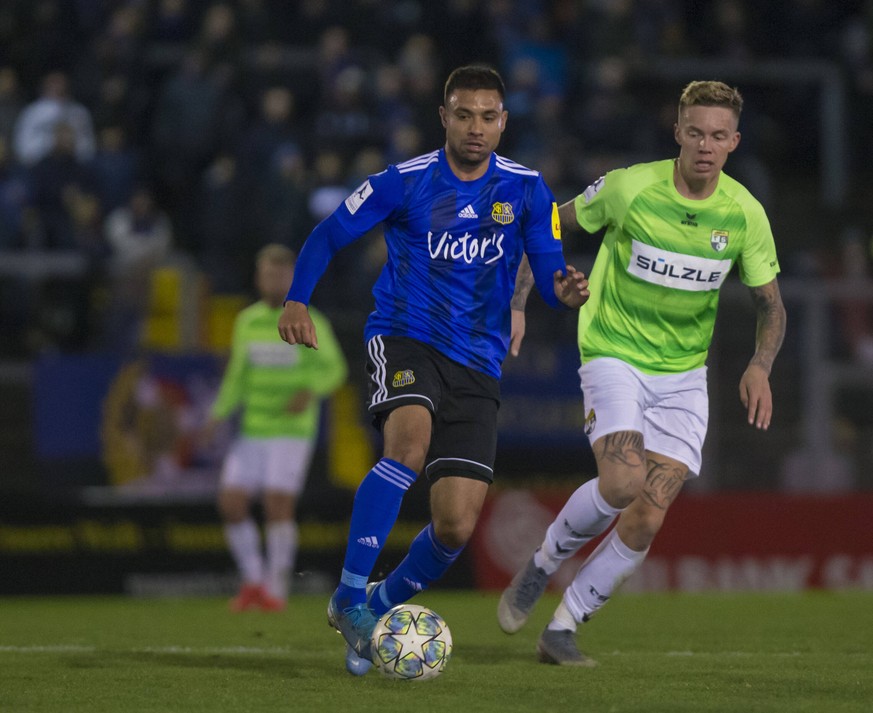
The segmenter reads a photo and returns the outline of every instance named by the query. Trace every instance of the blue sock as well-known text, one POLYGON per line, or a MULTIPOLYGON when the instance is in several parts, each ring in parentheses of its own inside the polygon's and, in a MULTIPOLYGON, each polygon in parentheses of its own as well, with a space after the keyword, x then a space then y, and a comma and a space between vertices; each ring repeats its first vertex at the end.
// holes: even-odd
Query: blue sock
POLYGON ((355 494, 348 541, 340 584, 335 594, 338 604, 343 608, 361 603, 366 600, 365 588, 370 574, 389 534, 397 519, 404 494, 417 477, 416 473, 402 464, 383 457, 364 478, 355 494))
POLYGON ((392 607, 408 600, 418 593, 428 588, 431 583, 439 579, 459 556, 464 548, 450 549, 436 539, 432 522, 419 533, 413 541, 406 557, 375 591, 371 599, 370 606, 378 617, 392 607))

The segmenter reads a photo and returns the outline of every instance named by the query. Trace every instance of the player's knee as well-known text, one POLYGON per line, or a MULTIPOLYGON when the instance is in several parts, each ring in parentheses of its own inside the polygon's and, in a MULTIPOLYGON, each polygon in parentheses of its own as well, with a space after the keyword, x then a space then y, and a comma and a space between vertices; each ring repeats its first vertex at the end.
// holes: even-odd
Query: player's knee
POLYGON ((623 542, 633 549, 641 551, 649 547, 663 524, 666 514, 666 510, 646 503, 642 497, 625 510, 620 521, 619 534, 623 542))
POLYGON ((631 505, 641 493, 645 480, 645 471, 637 472, 629 470, 620 474, 615 474, 605 477, 601 473, 599 487, 601 495, 610 506, 617 509, 624 509, 631 505))
POLYGON ((476 517, 469 514, 465 515, 460 514, 440 517, 435 516, 433 520, 434 524, 434 530, 437 540, 448 548, 455 549, 465 546, 472 536, 475 527, 476 517))
POLYGON ((225 522, 232 524, 241 522, 248 517, 249 511, 246 505, 236 502, 219 501, 219 505, 218 509, 221 517, 225 522))
POLYGON ((403 465, 416 473, 421 473, 424 467, 426 452, 426 448, 422 448, 419 444, 411 443, 392 446, 390 449, 386 448, 384 456, 403 465))

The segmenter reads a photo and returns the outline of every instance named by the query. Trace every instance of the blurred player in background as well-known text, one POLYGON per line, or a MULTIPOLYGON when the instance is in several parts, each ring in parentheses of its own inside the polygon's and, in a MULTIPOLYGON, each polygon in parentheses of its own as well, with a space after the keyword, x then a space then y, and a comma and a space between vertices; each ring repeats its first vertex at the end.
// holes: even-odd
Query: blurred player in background
POLYGON ((447 135, 444 148, 395 165, 371 176, 310 234, 301 252, 299 263, 278 328, 286 342, 321 348, 320 328, 311 319, 306 303, 334 254, 382 223, 389 258, 373 290, 376 305, 365 326, 370 382, 369 410, 384 438, 383 456, 365 476, 356 493, 341 582, 329 602, 328 619, 348 641, 346 667, 354 675, 369 669, 370 637, 378 615, 429 587, 456 560, 472 534, 494 472, 501 367, 511 342, 511 307, 522 309, 530 283, 513 299, 519 265, 526 254, 539 292, 550 306, 578 308, 587 298, 587 279, 563 261, 556 202, 540 174, 494 153, 507 122, 503 79, 491 68, 468 66, 454 70, 447 80, 439 113, 447 135), (404 494, 423 471, 430 481, 431 523, 413 540, 407 556, 386 579, 368 588, 368 578, 397 519, 404 494))
POLYGON ((256 259, 256 285, 261 299, 241 312, 235 320, 231 355, 206 430, 207 439, 215 430, 217 424, 242 409, 241 433, 231 445, 222 469, 218 503, 227 543, 243 582, 239 593, 229 604, 233 611, 257 608, 273 612, 285 609, 290 573, 296 557, 298 542, 296 519, 297 498, 304 487, 318 432, 321 401, 345 382, 348 366, 327 319, 314 308, 310 311, 320 337, 320 349, 288 348, 276 332, 276 324, 294 271, 295 254, 284 245, 270 244, 260 250, 256 259), (265 548, 261 544, 261 533, 251 513, 252 498, 263 495, 265 548))
POLYGON ((740 279, 750 288, 757 316, 756 349, 740 380, 739 395, 750 425, 766 430, 771 423, 772 403, 769 375, 785 333, 786 318, 776 278, 779 268, 773 236, 764 209, 744 187, 721 171, 740 139, 738 126, 743 100, 738 91, 718 81, 690 82, 681 95, 674 132, 680 157, 611 171, 559 210, 562 228, 595 233, 605 227, 606 233, 591 274, 591 298, 579 313, 580 378, 585 404, 585 429, 596 457, 598 476, 577 488, 549 528, 542 544, 504 592, 498 607, 498 623, 508 633, 519 631, 558 566, 618 518, 617 524, 581 567, 537 645, 541 662, 585 667, 594 663, 576 648, 576 625, 588 620, 643 561, 685 479, 698 476, 708 420, 708 399, 705 364, 714 328, 719 290, 732 266, 738 263, 740 279))

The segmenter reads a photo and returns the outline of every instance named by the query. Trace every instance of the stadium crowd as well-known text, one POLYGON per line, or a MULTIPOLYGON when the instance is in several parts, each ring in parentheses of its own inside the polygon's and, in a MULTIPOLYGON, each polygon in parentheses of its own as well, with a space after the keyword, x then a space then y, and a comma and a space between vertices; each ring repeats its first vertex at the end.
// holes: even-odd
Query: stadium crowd
MULTIPOLYGON (((873 176, 868 156, 873 137, 873 3, 860 1, 790 0, 762 3, 749 0, 449 0, 445 2, 356 0, 8 0, 0 5, 0 226, 1 357, 24 358, 44 349, 124 348, 143 308, 149 270, 174 256, 186 258, 205 277, 211 294, 250 293, 252 258, 261 246, 275 241, 294 248, 367 174, 442 144, 442 130, 435 110, 448 69, 466 62, 488 62, 507 78, 510 121, 500 152, 542 171, 560 203, 610 168, 672 153, 673 99, 681 82, 657 84, 652 69, 665 60, 700 58, 749 63, 772 60, 829 60, 841 69, 848 91, 851 190, 845 211, 864 232, 873 176)), ((749 100, 747 142, 730 167, 766 205, 776 200, 774 185, 799 177, 815 182, 817 113, 811 87, 791 86, 778 90, 752 84, 741 87, 748 98, 770 94, 767 101, 749 100)), ((363 301, 382 260, 377 240, 344 252, 332 267, 341 276, 318 299, 325 308, 363 301)), ((784 268, 791 270, 790 252, 804 241, 793 235, 784 241, 784 268)))

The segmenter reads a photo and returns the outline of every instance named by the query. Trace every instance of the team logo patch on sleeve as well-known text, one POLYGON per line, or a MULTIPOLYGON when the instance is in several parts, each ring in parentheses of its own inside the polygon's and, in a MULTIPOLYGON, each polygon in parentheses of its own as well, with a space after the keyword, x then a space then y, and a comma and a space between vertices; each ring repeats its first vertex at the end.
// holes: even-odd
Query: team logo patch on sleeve
POLYGON ((557 240, 561 240, 561 226, 557 202, 552 202, 552 215, 551 219, 553 239, 557 240))
POLYGON ((604 185, 605 177, 601 176, 596 181, 586 188, 582 195, 587 205, 594 198, 604 185))
POLYGON ((345 204, 351 215, 354 215, 365 201, 373 192, 373 189, 368 179, 359 187, 345 200, 345 204))
POLYGON ((415 378, 413 370, 407 369, 395 372, 392 382, 392 386, 395 388, 399 388, 411 385, 415 382, 415 378))
POLYGON ((593 408, 589 410, 589 411, 585 418, 584 423, 584 433, 590 436, 594 430, 596 423, 596 414, 593 408))
POLYGON ((729 231, 713 230, 711 233, 711 247, 717 252, 721 252, 725 250, 728 245, 729 231))
POLYGON ((515 218, 511 203, 505 203, 495 202, 492 207, 492 211, 491 215, 492 219, 501 224, 506 225, 512 223, 515 218))

